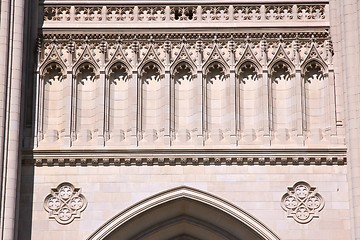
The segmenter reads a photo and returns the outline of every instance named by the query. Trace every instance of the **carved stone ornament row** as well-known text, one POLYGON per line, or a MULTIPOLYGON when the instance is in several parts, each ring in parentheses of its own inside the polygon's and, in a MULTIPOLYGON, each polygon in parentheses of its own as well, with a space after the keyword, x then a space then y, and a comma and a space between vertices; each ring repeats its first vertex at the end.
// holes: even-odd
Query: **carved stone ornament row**
POLYGON ((85 198, 81 193, 80 188, 75 188, 71 183, 65 182, 60 184, 55 188, 51 189, 51 193, 45 198, 44 205, 45 210, 49 213, 49 218, 54 219, 61 224, 68 224, 72 222, 76 218, 80 218, 82 210, 83 212, 87 206, 87 202, 85 198))
POLYGON ((236 166, 249 165, 314 165, 346 165, 346 156, 322 157, 295 157, 291 156, 275 157, 260 157, 256 156, 242 157, 184 157, 148 157, 150 156, 144 157, 69 157, 61 156, 47 157, 36 157, 35 159, 25 158, 23 159, 24 164, 34 164, 37 166, 137 166, 170 165, 174 166, 179 165, 232 165, 236 166))
POLYGON ((206 34, 129 34, 119 35, 115 34, 95 35, 87 34, 81 35, 73 34, 69 35, 61 34, 47 34, 39 37, 38 47, 39 57, 38 66, 43 66, 50 62, 56 61, 67 67, 77 66, 79 62, 89 61, 97 67, 108 67, 118 61, 123 62, 126 66, 134 70, 151 59, 162 67, 173 66, 182 61, 188 61, 192 66, 203 67, 208 62, 214 60, 220 61, 229 67, 237 66, 247 60, 252 61, 257 68, 266 67, 277 60, 283 59, 294 69, 307 63, 307 60, 316 59, 327 65, 332 65, 333 46, 328 32, 324 32, 276 33, 262 33, 206 34))
POLYGON ((325 203, 321 195, 316 191, 316 187, 312 187, 306 182, 301 181, 296 183, 292 187, 288 187, 287 193, 283 195, 281 202, 282 208, 287 212, 287 216, 294 219, 296 221, 303 224, 310 222, 314 218, 319 218, 319 213, 324 207, 325 203))
POLYGON ((119 23, 124 22, 169 22, 234 22, 243 21, 247 22, 256 21, 254 22, 263 21, 321 21, 328 18, 327 13, 328 4, 303 4, 268 4, 264 5, 258 4, 228 5, 178 6, 118 6, 114 5, 110 6, 82 6, 44 5, 44 22, 117 22, 119 23))

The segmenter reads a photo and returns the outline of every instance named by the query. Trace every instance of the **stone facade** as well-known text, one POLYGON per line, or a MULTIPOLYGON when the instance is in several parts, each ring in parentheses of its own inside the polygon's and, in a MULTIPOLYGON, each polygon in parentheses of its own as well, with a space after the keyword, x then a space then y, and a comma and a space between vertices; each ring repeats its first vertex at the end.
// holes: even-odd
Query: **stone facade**
POLYGON ((1 26, 0 51, 5 58, 0 59, 1 160, 1 240, 126 239, 171 239, 175 240, 218 239, 360 239, 357 177, 359 173, 357 161, 359 119, 357 101, 360 52, 358 11, 360 6, 356 0, 342 1, 262 1, 120 1, 65 1, 46 0, 31 4, 22 0, 3 0, 1 4, 1 26))

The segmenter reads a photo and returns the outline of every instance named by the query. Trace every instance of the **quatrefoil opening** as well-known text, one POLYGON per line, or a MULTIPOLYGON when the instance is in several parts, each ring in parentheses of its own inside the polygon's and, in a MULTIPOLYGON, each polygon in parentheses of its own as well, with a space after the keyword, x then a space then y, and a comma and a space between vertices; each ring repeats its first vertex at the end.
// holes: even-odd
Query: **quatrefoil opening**
POLYGON ((312 187, 306 182, 301 181, 296 183, 291 187, 288 187, 288 191, 283 195, 281 203, 282 208, 287 212, 289 218, 293 218, 296 221, 303 224, 310 222, 314 218, 319 218, 319 213, 323 208, 325 204, 323 199, 321 195, 316 191, 316 187, 312 187))
POLYGON ((45 210, 49 213, 49 218, 55 219, 58 223, 63 224, 68 224, 72 222, 76 218, 80 218, 82 211, 87 207, 87 202, 85 198, 81 193, 80 188, 75 188, 71 183, 65 182, 60 184, 55 188, 51 189, 51 193, 45 198, 44 205, 45 210))

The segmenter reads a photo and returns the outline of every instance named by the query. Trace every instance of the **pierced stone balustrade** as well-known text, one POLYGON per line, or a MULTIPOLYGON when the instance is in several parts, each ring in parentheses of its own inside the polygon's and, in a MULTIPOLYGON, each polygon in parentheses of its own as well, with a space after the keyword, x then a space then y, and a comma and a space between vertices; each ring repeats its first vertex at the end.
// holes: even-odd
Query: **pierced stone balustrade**
POLYGON ((312 26, 329 26, 329 7, 327 2, 319 3, 314 3, 300 2, 296 4, 282 4, 278 3, 266 4, 258 4, 254 3, 250 4, 218 5, 172 5, 164 6, 160 5, 155 7, 146 5, 110 5, 106 6, 100 5, 59 5, 50 1, 51 3, 45 3, 44 8, 44 18, 43 29, 52 28, 102 28, 106 25, 106 29, 117 28, 129 29, 138 28, 147 28, 155 25, 159 28, 183 28, 185 24, 194 28, 214 27, 212 28, 223 27, 229 28, 234 27, 282 27, 291 25, 291 27, 312 26))

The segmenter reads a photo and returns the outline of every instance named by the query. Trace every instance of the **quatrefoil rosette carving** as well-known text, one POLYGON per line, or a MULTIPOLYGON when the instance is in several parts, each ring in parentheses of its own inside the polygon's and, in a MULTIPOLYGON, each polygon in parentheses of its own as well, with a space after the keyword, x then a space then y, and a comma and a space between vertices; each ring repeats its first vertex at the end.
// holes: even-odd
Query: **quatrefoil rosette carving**
POLYGON ((325 203, 321 195, 316 191, 316 187, 312 187, 306 182, 301 181, 296 183, 292 187, 288 187, 287 193, 283 195, 281 203, 282 208, 287 212, 288 216, 294 218, 297 222, 302 223, 306 223, 310 222, 313 218, 317 218, 319 217, 318 213, 323 209, 325 203))
POLYGON ((63 224, 68 224, 72 222, 76 218, 80 218, 82 211, 87 207, 87 202, 85 198, 81 193, 80 188, 75 188, 71 183, 65 182, 60 184, 55 188, 51 189, 51 193, 45 198, 44 205, 45 210, 49 213, 49 218, 54 218, 58 223, 63 224))

